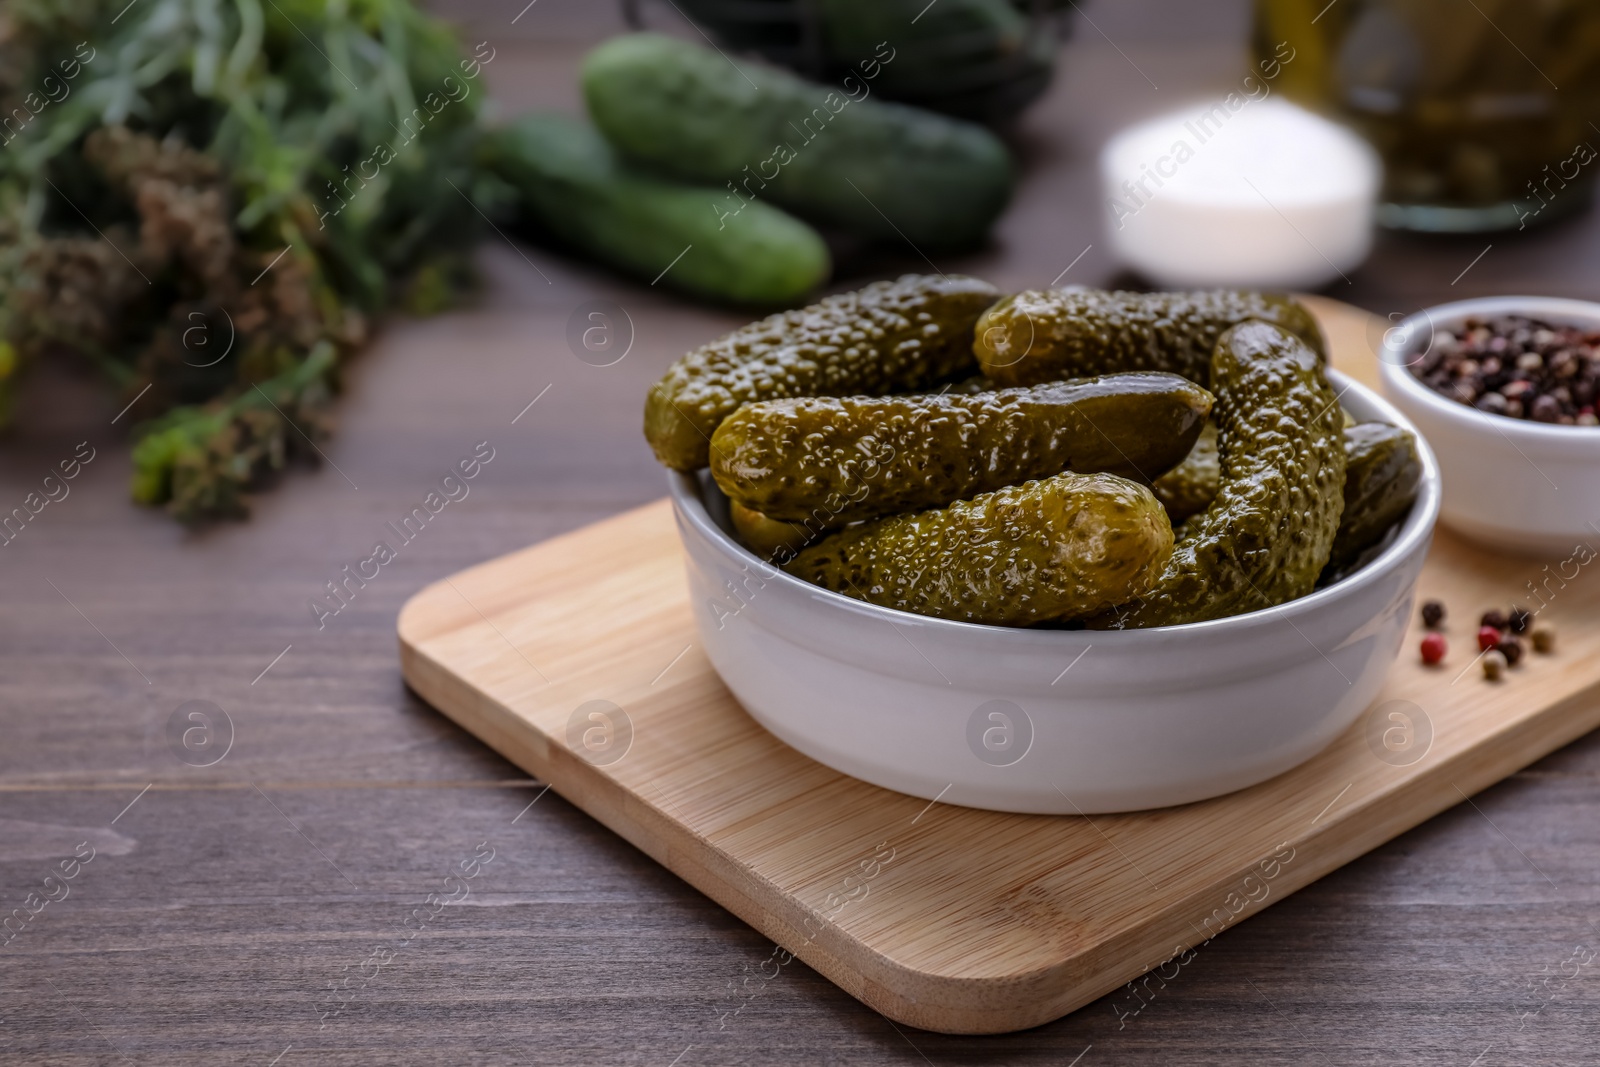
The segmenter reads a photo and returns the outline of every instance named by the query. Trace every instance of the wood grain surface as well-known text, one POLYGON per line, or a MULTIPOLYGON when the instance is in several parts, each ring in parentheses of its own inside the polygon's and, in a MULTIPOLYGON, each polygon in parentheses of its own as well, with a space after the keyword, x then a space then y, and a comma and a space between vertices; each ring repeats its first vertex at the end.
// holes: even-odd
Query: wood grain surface
MULTIPOLYGON (((1213 941, 1129 1017, 1129 996, 1110 996, 1050 1025, 1003 1037, 950 1037, 894 1026, 797 960, 769 980, 772 943, 559 797, 532 780, 403 689, 394 634, 396 612, 412 593, 449 573, 659 498, 664 481, 637 432, 642 393, 673 357, 743 320, 495 236, 479 256, 486 287, 477 304, 425 322, 393 322, 352 367, 328 467, 291 473, 248 522, 191 534, 126 502, 128 413, 69 368, 40 367, 14 428, 0 444, 0 498, 15 504, 82 440, 98 450, 71 490, 0 552, 0 892, 14 909, 83 841, 96 856, 0 953, 0 1063, 86 1064, 710 1064, 1322 1064, 1555 1065, 1593 1062, 1600 987, 1576 946, 1600 947, 1600 741, 1591 735, 1319 881, 1213 941), (306 603, 424 497, 430 484, 483 439, 498 452, 472 486, 320 632, 306 603), (611 368, 586 366, 564 346, 568 317, 594 298, 625 307, 638 333, 631 355, 611 368), (166 736, 168 719, 189 700, 213 701, 233 722, 233 747, 210 768, 182 763, 166 736), (401 946, 412 917, 483 841, 497 851, 469 891, 401 946)), ((1055 87, 1015 132, 1027 173, 990 249, 937 263, 1016 287, 1061 282, 1113 282, 1094 190, 1093 150, 1113 128, 1235 77, 1240 3, 1143 4, 1146 15, 1181 6, 1184 39, 1140 40, 1173 19, 1119 17, 1122 2, 1080 4, 1111 41, 1081 22, 1055 87), (1203 34, 1212 10, 1228 33, 1203 34)), ((1600 286, 1600 218, 1590 215, 1558 229, 1474 240, 1382 239, 1372 260, 1329 292, 1384 315, 1455 297, 1512 292, 1592 297, 1600 286)), ((585 44, 613 28, 615 10, 594 0, 473 3, 474 37, 500 49, 486 76, 504 111, 578 107, 572 72, 585 44)), ((839 286, 927 265, 908 249, 850 262, 839 286)), ((1439 590, 1460 618, 1487 607, 1454 590, 1439 590)))

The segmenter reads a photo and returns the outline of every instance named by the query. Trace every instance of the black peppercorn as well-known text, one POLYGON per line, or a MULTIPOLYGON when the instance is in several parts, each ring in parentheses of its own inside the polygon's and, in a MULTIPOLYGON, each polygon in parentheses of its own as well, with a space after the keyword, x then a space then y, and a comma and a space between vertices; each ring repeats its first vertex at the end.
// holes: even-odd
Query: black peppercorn
POLYGON ((1512 634, 1524 634, 1530 627, 1533 619, 1532 612, 1524 606, 1517 605, 1512 607, 1507 617, 1508 627, 1512 634))
POLYGON ((1504 632, 1508 627, 1508 620, 1505 613, 1497 609, 1493 609, 1483 614, 1480 621, 1481 627, 1490 627, 1496 630, 1504 632))
POLYGON ((1421 607, 1421 617, 1425 626, 1430 629, 1437 629, 1445 615, 1445 609, 1442 603, 1436 600, 1430 600, 1423 603, 1421 607))
POLYGON ((1595 409, 1597 398, 1596 383, 1600 376, 1600 332, 1576 326, 1553 325, 1519 316, 1504 316, 1491 319, 1469 319, 1456 331, 1439 332, 1428 352, 1411 368, 1416 377, 1435 391, 1487 414, 1560 425, 1600 426, 1595 409))
POLYGON ((1508 666, 1515 667, 1522 656, 1523 647, 1520 641, 1512 637, 1507 637, 1495 646, 1495 650, 1499 651, 1504 656, 1508 666))

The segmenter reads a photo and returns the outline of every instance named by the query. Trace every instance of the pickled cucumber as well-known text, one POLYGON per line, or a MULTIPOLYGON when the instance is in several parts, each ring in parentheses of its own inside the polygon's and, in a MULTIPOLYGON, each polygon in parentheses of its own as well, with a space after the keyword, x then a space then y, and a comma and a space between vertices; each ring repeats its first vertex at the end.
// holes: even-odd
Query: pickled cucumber
POLYGON ((1148 488, 1113 475, 1066 473, 985 494, 943 508, 883 519, 838 531, 806 549, 784 566, 789 573, 834 591, 878 605, 956 621, 1017 626, 1088 615, 1138 596, 1161 570, 1173 550, 1171 526, 1148 488))
POLYGON ((1239 322, 1252 319, 1275 323, 1295 335, 1320 356, 1325 356, 1325 343, 1315 319, 1305 307, 1288 296, 1229 290, 1174 293, 1143 293, 1074 289, 1025 291, 993 305, 976 324, 975 352, 984 373, 1007 386, 1125 371, 1144 370, 1173 372, 1205 386, 1208 382, 1212 352, 1219 335, 1239 322))
POLYGON ((1211 394, 1175 374, 1131 373, 975 394, 786 399, 748 404, 724 420, 712 437, 711 474, 729 498, 777 520, 802 521, 823 510, 841 523, 934 507, 1067 470, 1112 473, 1146 482, 1178 463, 1191 449, 1211 408, 1211 394))
POLYGON ((1311 592, 1329 557, 1342 514, 1346 465, 1338 397, 1328 382, 1318 356, 1292 333, 1266 322, 1247 322, 1229 329, 1217 341, 1210 368, 1218 435, 1220 478, 1218 494, 1207 510, 1187 523, 1159 580, 1148 593, 1093 623, 1107 629, 1163 626, 1221 618, 1280 604, 1311 592))
POLYGON ((776 557, 791 558, 827 528, 825 524, 811 525, 773 519, 736 501, 730 501, 730 516, 733 527, 744 545, 763 559, 771 560, 776 557))
POLYGON ((1216 496, 1220 475, 1216 428, 1214 423, 1207 422, 1188 455, 1178 465, 1152 482, 1152 490, 1165 509, 1175 528, 1188 518, 1205 510, 1216 496))
MULTIPOLYGON (((1346 460, 1344 510, 1329 561, 1318 580, 1319 587, 1353 572, 1369 549, 1380 544, 1388 530, 1400 520, 1415 500, 1422 470, 1412 433, 1385 423, 1358 423, 1345 411, 1343 437, 1346 460)), ((1175 528, 1186 519, 1204 510, 1215 497, 1220 479, 1215 427, 1208 423, 1188 458, 1152 484, 1152 489, 1163 504, 1175 528)))
POLYGON ((1416 498, 1422 470, 1414 436, 1407 430, 1381 422, 1365 422, 1348 427, 1342 432, 1346 464, 1343 498, 1344 508, 1327 567, 1328 574, 1345 570, 1369 548, 1380 542, 1389 529, 1408 512, 1416 498))
POLYGON ((707 466, 711 435, 725 417, 747 402, 798 396, 876 395, 916 388, 973 368, 972 327, 978 316, 1000 294, 986 282, 960 276, 938 277, 907 275, 894 282, 877 282, 857 292, 837 295, 805 308, 774 315, 745 327, 679 358, 649 391, 645 409, 645 435, 660 462, 677 470, 692 470, 707 466))

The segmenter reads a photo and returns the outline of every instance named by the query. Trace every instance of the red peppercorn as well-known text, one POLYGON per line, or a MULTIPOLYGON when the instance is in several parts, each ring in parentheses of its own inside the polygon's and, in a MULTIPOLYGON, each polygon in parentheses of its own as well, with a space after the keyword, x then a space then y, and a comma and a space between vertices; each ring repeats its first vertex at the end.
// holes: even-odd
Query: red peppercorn
POLYGON ((1444 659, 1447 652, 1447 645, 1445 637, 1441 633, 1434 632, 1423 636, 1420 647, 1421 657, 1424 664, 1432 665, 1440 663, 1444 659))
POLYGON ((1494 627, 1485 625, 1481 627, 1477 635, 1477 639, 1480 651, 1486 651, 1492 649, 1502 641, 1502 633, 1494 627))

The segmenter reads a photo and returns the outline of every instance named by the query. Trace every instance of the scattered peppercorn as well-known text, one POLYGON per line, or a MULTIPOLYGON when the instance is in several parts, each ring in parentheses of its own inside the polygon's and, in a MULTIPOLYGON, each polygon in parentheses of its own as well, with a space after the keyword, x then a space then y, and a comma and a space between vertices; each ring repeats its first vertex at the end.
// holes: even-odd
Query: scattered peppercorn
POLYGON ((1490 650, 1483 656, 1482 665, 1484 676, 1490 680, 1499 680, 1503 675, 1507 667, 1507 659, 1499 650, 1490 650))
POLYGON ((1508 615, 1508 626, 1512 634, 1523 634, 1531 627, 1533 617, 1532 612, 1524 606, 1517 605, 1512 607, 1508 615))
POLYGON ((1477 639, 1480 651, 1486 651, 1494 648, 1503 640, 1501 631, 1491 626, 1485 625, 1480 628, 1477 635, 1477 639))
POLYGON ((1499 631, 1505 631, 1508 627, 1509 621, 1505 613, 1497 609, 1493 609, 1484 613, 1480 621, 1480 626, 1492 628, 1499 631))
POLYGON ((1435 632, 1424 635, 1420 647, 1421 658, 1424 664, 1433 665, 1440 663, 1445 657, 1447 653, 1447 644, 1443 635, 1435 632))
POLYGON ((1573 326, 1558 326, 1520 316, 1505 316, 1490 319, 1470 318, 1456 331, 1439 331, 1428 351, 1412 369, 1417 378, 1442 395, 1491 414, 1563 425, 1597 426, 1596 403, 1600 395, 1600 333, 1573 326))
POLYGON ((1421 610, 1421 615, 1424 625, 1430 629, 1437 629, 1445 617, 1445 609, 1442 603, 1436 600, 1430 600, 1423 603, 1421 610))
POLYGON ((1515 667, 1523 656, 1523 645, 1514 637, 1508 636, 1495 646, 1496 650, 1504 656, 1508 666, 1515 667))
POLYGON ((1545 623, 1533 628, 1529 636, 1535 652, 1546 654, 1553 652, 1555 643, 1555 631, 1545 623))

